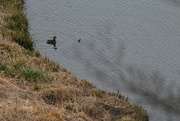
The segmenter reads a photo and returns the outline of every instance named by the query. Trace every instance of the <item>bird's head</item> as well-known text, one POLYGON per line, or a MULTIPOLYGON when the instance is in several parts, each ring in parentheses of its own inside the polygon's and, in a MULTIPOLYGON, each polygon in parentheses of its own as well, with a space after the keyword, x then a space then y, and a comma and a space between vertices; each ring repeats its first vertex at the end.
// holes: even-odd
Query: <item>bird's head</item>
POLYGON ((54 36, 53 38, 55 41, 56 37, 56 36, 54 36))

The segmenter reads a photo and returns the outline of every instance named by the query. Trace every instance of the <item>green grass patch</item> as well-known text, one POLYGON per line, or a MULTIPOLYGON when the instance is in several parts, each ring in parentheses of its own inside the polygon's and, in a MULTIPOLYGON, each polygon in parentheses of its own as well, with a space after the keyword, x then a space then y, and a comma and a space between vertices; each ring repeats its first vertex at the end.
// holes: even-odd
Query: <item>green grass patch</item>
POLYGON ((22 69, 20 70, 22 74, 26 79, 26 80, 30 80, 33 79, 31 80, 45 79, 45 78, 44 74, 40 71, 34 70, 28 68, 26 69, 22 69))
POLYGON ((0 63, 0 71, 4 71, 8 69, 8 67, 4 64, 0 63))
POLYGON ((2 5, 7 8, 12 8, 10 9, 14 8, 12 9, 22 10, 23 8, 24 0, 0 0, 0 4, 4 4, 2 5))
POLYGON ((6 7, 6 9, 12 9, 12 14, 9 19, 8 22, 7 26, 4 28, 3 33, 5 35, 9 35, 13 38, 11 39, 16 42, 20 45, 26 49, 33 51, 34 50, 33 47, 33 41, 30 36, 28 30, 28 21, 25 14, 24 14, 23 10, 23 6, 24 0, 0 0, 0 3, 5 5, 6 7))
POLYGON ((6 75, 7 76, 11 77, 15 77, 23 80, 37 83, 38 82, 42 82, 40 81, 46 82, 52 79, 46 74, 39 70, 37 70, 29 68, 24 68, 18 65, 12 66, 14 67, 9 67, 5 64, 0 63, 0 71, 4 71, 6 75))
POLYGON ((33 42, 30 36, 29 35, 28 28, 28 24, 27 19, 25 15, 22 11, 16 11, 12 16, 11 21, 8 23, 7 28, 11 30, 11 32, 12 40, 16 42, 20 45, 24 47, 24 48, 32 51, 33 49, 33 42))

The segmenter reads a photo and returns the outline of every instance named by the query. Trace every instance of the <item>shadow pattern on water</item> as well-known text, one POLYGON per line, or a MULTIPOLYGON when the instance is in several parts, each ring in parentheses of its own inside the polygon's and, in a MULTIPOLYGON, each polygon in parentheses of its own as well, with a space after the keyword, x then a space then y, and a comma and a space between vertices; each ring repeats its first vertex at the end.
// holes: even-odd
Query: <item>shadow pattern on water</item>
MULTIPOLYGON (((176 85, 172 83, 171 83, 165 79, 161 72, 155 70, 153 71, 147 71, 132 65, 124 65, 122 61, 123 58, 125 54, 125 43, 122 41, 117 45, 115 50, 112 51, 114 51, 113 55, 116 55, 116 57, 108 56, 106 50, 110 50, 105 48, 103 49, 105 50, 98 49, 95 43, 89 43, 89 46, 85 49, 89 49, 92 53, 93 49, 97 51, 89 56, 89 57, 84 53, 82 48, 75 48, 76 57, 83 58, 83 64, 91 75, 93 75, 96 80, 99 80, 106 85, 110 87, 114 87, 114 85, 117 89, 123 86, 124 87, 132 93, 141 96, 144 101, 145 99, 147 103, 155 107, 158 107, 166 112, 168 121, 173 120, 171 116, 175 114, 176 115, 180 114, 180 105, 177 100, 180 100, 180 96, 175 95, 176 93, 177 95, 180 90, 180 89, 176 89, 176 85), (175 89, 177 91, 176 92, 172 91, 175 89)), ((104 41, 113 41, 112 38, 108 38, 107 33, 102 31, 98 33, 99 37, 104 39, 104 41)), ((107 43, 106 48, 113 47, 115 46, 107 43)), ((139 102, 141 103, 141 99, 139 102)), ((142 103, 144 102, 143 100, 142 103)))
POLYGON ((166 0, 169 4, 180 7, 180 0, 166 0))
POLYGON ((180 100, 180 96, 176 95, 180 91, 173 82, 169 84, 166 83, 168 83, 167 81, 159 71, 155 71, 148 73, 146 73, 146 71, 134 66, 129 66, 127 69, 127 74, 128 75, 120 73, 121 80, 128 88, 132 92, 138 95, 144 96, 143 97, 143 98, 153 106, 157 106, 163 109, 167 114, 168 120, 172 121, 172 117, 170 117, 174 114, 176 115, 180 114, 180 104, 177 102, 180 100), (176 88, 176 92, 173 91, 174 88, 176 88))

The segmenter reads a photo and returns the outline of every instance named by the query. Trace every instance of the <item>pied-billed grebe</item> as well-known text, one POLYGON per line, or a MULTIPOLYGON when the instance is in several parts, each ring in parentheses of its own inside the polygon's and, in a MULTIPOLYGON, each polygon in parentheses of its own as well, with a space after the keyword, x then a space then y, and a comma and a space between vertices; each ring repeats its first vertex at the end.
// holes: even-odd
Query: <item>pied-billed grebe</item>
POLYGON ((53 40, 47 40, 47 43, 50 44, 54 45, 55 47, 56 43, 56 35, 55 37, 54 35, 53 40))

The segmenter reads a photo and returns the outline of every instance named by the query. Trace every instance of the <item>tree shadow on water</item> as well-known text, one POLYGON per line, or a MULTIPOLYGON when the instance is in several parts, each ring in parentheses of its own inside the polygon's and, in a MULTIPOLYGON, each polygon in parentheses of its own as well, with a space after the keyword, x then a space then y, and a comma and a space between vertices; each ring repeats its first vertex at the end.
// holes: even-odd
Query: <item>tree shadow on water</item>
MULTIPOLYGON (((180 91, 175 83, 174 85, 173 82, 167 81, 165 77, 158 71, 150 71, 144 70, 135 66, 129 65, 124 64, 123 60, 125 53, 126 46, 124 41, 118 38, 114 38, 113 27, 110 22, 106 24, 99 28, 98 29, 96 38, 92 37, 90 42, 84 47, 84 46, 79 47, 75 49, 75 53, 81 63, 86 69, 85 70, 87 74, 92 76, 94 80, 99 81, 103 86, 103 84, 113 88, 118 88, 123 85, 128 90, 133 93, 138 95, 144 99, 149 104, 155 107, 157 106, 162 109, 168 114, 176 114, 176 115, 180 114, 180 104, 178 101, 180 100, 180 96, 176 94, 180 91)), ((175 3, 176 1, 180 4, 179 0, 173 0, 175 3)), ((169 121, 174 117, 168 117, 169 121)))
POLYGON ((166 2, 174 6, 176 6, 180 7, 180 0, 166 0, 166 2))
MULTIPOLYGON (((139 68, 135 67, 129 66, 126 71, 128 72, 125 74, 120 74, 121 79, 128 89, 132 92, 143 97, 147 102, 153 106, 157 106, 164 110, 167 114, 173 114, 177 115, 180 114, 180 102, 179 104, 180 97, 178 94, 178 93, 180 90, 180 89, 177 88, 176 84, 173 84, 173 82, 169 83, 171 82, 167 81, 159 71, 147 72, 139 68), (172 91, 175 89, 177 91, 172 91)), ((171 120, 172 117, 169 117, 168 115, 168 120, 171 120)))

